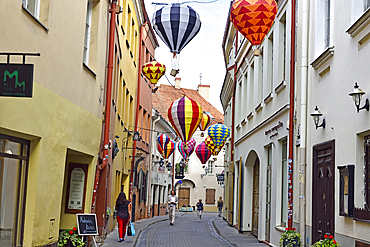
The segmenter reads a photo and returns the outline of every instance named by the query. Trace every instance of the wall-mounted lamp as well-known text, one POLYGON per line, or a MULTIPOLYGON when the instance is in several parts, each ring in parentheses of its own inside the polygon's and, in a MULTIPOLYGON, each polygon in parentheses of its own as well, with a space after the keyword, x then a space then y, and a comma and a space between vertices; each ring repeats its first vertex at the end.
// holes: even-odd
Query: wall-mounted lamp
POLYGON ((367 109, 365 110, 369 111, 369 101, 370 100, 366 99, 365 104, 364 106, 360 108, 360 104, 362 97, 365 93, 365 92, 360 89, 356 81, 354 87, 354 88, 352 92, 348 94, 353 97, 353 99, 355 103, 357 109, 357 113, 358 112, 363 109, 367 109))
POLYGON ((316 105, 314 112, 310 114, 313 118, 314 124, 315 122, 316 129, 320 127, 323 127, 325 130, 325 126, 326 124, 325 120, 324 118, 321 125, 319 125, 319 122, 320 118, 323 114, 318 110, 318 108, 316 105))

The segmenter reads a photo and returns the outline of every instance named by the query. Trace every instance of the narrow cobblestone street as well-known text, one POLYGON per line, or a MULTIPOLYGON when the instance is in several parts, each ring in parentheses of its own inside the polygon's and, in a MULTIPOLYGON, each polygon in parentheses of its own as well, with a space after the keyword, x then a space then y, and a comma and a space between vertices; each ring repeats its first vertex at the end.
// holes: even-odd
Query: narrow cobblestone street
POLYGON ((222 246, 232 247, 233 246, 244 246, 248 247, 261 246, 267 246, 261 243, 255 237, 248 234, 240 234, 235 228, 228 226, 226 222, 222 218, 217 216, 217 213, 204 213, 201 222, 197 222, 197 216, 195 212, 183 213, 177 212, 174 226, 170 226, 167 216, 157 217, 151 219, 139 221, 134 223, 137 232, 135 237, 126 237, 126 242, 118 243, 117 228, 109 234, 107 238, 101 246, 103 247, 128 246, 134 246, 138 247, 153 246, 159 247, 164 246, 222 246))

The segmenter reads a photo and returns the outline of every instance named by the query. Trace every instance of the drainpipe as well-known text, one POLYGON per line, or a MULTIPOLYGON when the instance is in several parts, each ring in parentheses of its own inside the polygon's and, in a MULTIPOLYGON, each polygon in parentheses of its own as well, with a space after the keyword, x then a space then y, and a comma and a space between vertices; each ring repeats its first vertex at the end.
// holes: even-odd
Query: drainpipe
POLYGON ((292 215, 293 207, 293 152, 294 118, 294 79, 295 73, 294 75, 295 61, 295 32, 296 34, 295 25, 295 18, 296 20, 295 14, 296 0, 292 0, 291 3, 292 3, 291 30, 291 47, 290 70, 290 97, 289 108, 290 106, 289 113, 289 144, 288 165, 289 169, 288 170, 288 228, 292 228, 293 219, 292 221, 293 213, 292 215))
POLYGON ((300 216, 300 230, 301 238, 303 241, 302 246, 305 247, 305 185, 306 159, 306 152, 307 114, 307 98, 308 58, 308 23, 309 5, 309 1, 303 1, 302 8, 302 45, 301 68, 301 124, 300 137, 301 135, 300 152, 299 182, 300 188, 299 194, 300 216))
MULTIPOLYGON (((149 175, 148 182, 149 180, 148 193, 148 198, 147 203, 148 201, 148 217, 149 219, 149 215, 151 211, 151 175, 151 169, 152 159, 152 155, 150 155, 149 158, 149 175)), ((154 154, 155 150, 155 146, 153 143, 155 139, 155 131, 152 132, 152 137, 150 141, 151 145, 151 150, 150 154, 154 154)), ((158 115, 158 116, 153 122, 152 127, 153 131, 155 128, 156 122, 160 120, 160 115, 158 115)), ((153 215, 150 215, 151 216, 153 217, 153 215)))
MULTIPOLYGON (((237 66, 236 57, 234 57, 234 63, 233 67, 228 68, 228 70, 234 69, 234 82, 232 104, 232 126, 231 145, 231 163, 235 162, 234 161, 234 145, 235 125, 235 102, 236 84, 237 84, 236 80, 237 66)), ((237 42, 238 38, 238 32, 236 32, 235 37, 235 55, 237 51, 237 46, 238 46, 237 42)), ((232 201, 232 205, 229 205, 229 208, 232 208, 233 211, 234 207, 234 199, 230 201, 232 201)), ((232 225, 234 224, 233 220, 234 218, 234 214, 232 217, 232 225)))
POLYGON ((91 212, 94 213, 95 211, 96 194, 98 189, 100 177, 100 172, 107 166, 108 160, 109 136, 110 123, 111 111, 112 98, 113 68, 114 46, 115 30, 116 10, 116 6, 117 0, 112 0, 111 8, 109 11, 111 14, 110 26, 109 37, 108 58, 107 75, 107 85, 105 111, 105 118, 103 146, 104 147, 103 152, 103 159, 102 164, 97 165, 96 170, 94 185, 93 195, 92 199, 91 212))
MULTIPOLYGON (((143 31, 146 25, 147 25, 147 21, 145 21, 145 23, 141 26, 140 30, 139 45, 139 50, 138 71, 138 82, 137 86, 136 105, 135 128, 136 132, 138 128, 139 108, 140 102, 141 81, 141 77, 142 57, 142 51, 143 31)), ((130 190, 129 201, 132 202, 132 198, 133 178, 133 174, 135 158, 134 159, 136 152, 136 142, 134 139, 133 145, 132 162, 130 174, 130 190)))

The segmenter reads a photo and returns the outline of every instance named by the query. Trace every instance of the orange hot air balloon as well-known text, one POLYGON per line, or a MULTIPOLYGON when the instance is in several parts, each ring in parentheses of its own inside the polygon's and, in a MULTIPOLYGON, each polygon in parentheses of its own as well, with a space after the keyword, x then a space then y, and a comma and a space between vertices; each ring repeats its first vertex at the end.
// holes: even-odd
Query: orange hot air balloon
POLYGON ((203 111, 203 114, 202 119, 199 125, 200 130, 202 131, 201 133, 201 137, 204 137, 204 135, 203 131, 208 128, 211 122, 211 117, 207 112, 203 111))
POLYGON ((274 21, 275 17, 277 13, 277 5, 275 0, 236 0, 233 4, 230 11, 230 18, 234 25, 237 30, 245 37, 251 42, 252 46, 259 46, 270 29, 274 21))
POLYGON ((165 74, 166 69, 165 65, 156 61, 150 61, 152 62, 145 63, 142 67, 142 73, 149 79, 152 84, 156 84, 161 77, 165 74))

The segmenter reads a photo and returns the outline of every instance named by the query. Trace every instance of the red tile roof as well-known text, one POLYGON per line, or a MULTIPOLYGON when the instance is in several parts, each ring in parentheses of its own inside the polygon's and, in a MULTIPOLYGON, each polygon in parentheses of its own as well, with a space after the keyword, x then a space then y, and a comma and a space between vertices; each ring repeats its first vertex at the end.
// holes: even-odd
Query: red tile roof
POLYGON ((167 113, 170 106, 172 102, 184 96, 186 96, 198 102, 201 106, 203 111, 209 112, 215 119, 213 119, 212 124, 219 123, 223 123, 223 114, 220 112, 200 95, 198 91, 192 89, 188 89, 184 88, 177 89, 173 86, 167 85, 159 85, 158 90, 153 95, 153 108, 157 110, 167 121, 169 121, 167 113))

